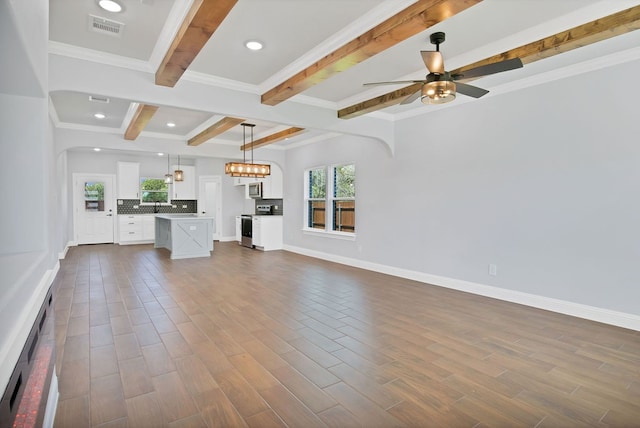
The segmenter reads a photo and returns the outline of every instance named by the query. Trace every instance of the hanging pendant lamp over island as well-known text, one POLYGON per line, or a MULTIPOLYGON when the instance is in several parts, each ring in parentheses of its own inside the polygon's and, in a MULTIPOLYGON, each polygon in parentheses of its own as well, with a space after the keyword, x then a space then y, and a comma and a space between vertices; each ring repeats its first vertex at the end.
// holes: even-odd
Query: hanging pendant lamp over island
POLYGON ((255 124, 242 123, 243 131, 243 147, 246 146, 246 128, 249 127, 251 131, 250 135, 251 145, 251 163, 246 163, 246 150, 243 150, 243 162, 229 162, 225 164, 225 173, 233 177, 246 177, 263 178, 266 176, 270 175, 270 165, 266 164, 257 164, 253 163, 253 128, 255 124))
POLYGON ((181 170, 180 165, 180 155, 178 155, 178 167, 174 172, 174 179, 176 182, 180 182, 184 181, 183 170, 181 170))
POLYGON ((168 164, 167 170, 167 174, 165 174, 164 179, 165 183, 168 184, 172 184, 173 182, 173 176, 170 172, 170 155, 167 155, 167 166, 168 164))

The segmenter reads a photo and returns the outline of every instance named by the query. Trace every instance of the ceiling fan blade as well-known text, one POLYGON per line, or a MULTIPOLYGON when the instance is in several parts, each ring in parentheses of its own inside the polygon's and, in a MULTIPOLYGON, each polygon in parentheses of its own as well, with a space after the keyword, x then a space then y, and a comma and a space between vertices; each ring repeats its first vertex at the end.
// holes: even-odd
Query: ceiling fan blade
POLYGON ((409 104, 413 102, 421 96, 422 92, 423 91, 419 90, 414 93, 403 100, 400 104, 403 105, 409 104))
POLYGON ((406 80, 402 81, 394 81, 378 82, 364 83, 363 86, 374 86, 380 85, 401 84, 409 84, 426 82, 423 80, 406 80))
POLYGON ((421 51, 422 58, 427 68, 431 73, 440 74, 444 74, 444 63, 442 55, 439 51, 421 51))
POLYGON ((475 86, 459 82, 455 82, 457 92, 474 98, 479 98, 488 93, 490 91, 475 86))
POLYGON ((458 79, 464 79, 475 78, 498 73, 524 67, 520 57, 511 59, 470 69, 465 71, 461 73, 461 77, 455 77, 458 79))

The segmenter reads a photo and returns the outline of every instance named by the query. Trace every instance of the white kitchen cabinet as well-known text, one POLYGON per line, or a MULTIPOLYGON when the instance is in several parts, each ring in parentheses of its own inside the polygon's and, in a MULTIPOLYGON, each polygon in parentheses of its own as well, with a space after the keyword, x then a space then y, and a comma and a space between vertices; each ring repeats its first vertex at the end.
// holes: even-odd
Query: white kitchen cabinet
POLYGON ((277 165, 271 164, 271 174, 263 179, 263 192, 262 199, 283 199, 283 174, 281 169, 277 165))
POLYGON ((154 241, 155 237, 155 215, 118 215, 118 223, 119 243, 122 245, 149 243, 154 241))
POLYGON ((134 242, 142 240, 142 216, 130 215, 118 215, 119 235, 119 240, 120 244, 134 242))
POLYGON ((117 162, 117 199, 140 199, 139 192, 140 180, 139 174, 140 164, 136 162, 117 162))
POLYGON ((155 216, 150 215, 139 216, 142 217, 142 240, 147 241, 155 241, 155 216))
POLYGON ((237 242, 238 240, 238 243, 241 243, 242 234, 240 233, 242 232, 241 225, 241 216, 235 216, 235 237, 237 242))
POLYGON ((252 245, 258 247, 262 247, 263 245, 262 227, 263 223, 258 216, 254 216, 252 222, 252 245))
POLYGON ((257 248, 265 251, 283 249, 283 216, 274 216, 266 215, 264 216, 253 216, 252 229, 252 244, 257 248))
MULTIPOLYGON (((184 173, 184 180, 180 182, 174 181, 173 186, 172 199, 185 200, 197 200, 196 191, 196 185, 195 166, 181 165, 180 168, 184 173)), ((178 165, 173 165, 172 171, 178 169, 178 165)))

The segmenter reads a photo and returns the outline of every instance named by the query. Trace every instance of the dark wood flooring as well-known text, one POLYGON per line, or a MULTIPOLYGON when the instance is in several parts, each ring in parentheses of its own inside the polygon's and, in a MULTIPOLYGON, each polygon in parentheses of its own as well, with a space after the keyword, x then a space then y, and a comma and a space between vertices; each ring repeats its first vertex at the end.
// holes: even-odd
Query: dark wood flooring
POLYGON ((54 284, 57 357, 60 396, 55 427, 427 427, 513 427, 640 426, 640 333, 571 317, 410 281, 281 251, 263 253, 231 243, 217 243, 212 257, 171 261, 167 251, 153 249, 151 245, 93 245, 70 248, 54 284))

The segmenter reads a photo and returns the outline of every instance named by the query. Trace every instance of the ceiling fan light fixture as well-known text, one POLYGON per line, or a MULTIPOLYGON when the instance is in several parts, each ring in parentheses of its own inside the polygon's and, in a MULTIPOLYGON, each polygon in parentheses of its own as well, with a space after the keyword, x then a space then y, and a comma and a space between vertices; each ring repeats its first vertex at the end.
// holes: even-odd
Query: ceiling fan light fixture
POLYGON ((422 88, 421 102, 425 104, 444 104, 453 101, 456 97, 456 85, 451 81, 442 80, 438 81, 433 81, 425 83, 422 88))

